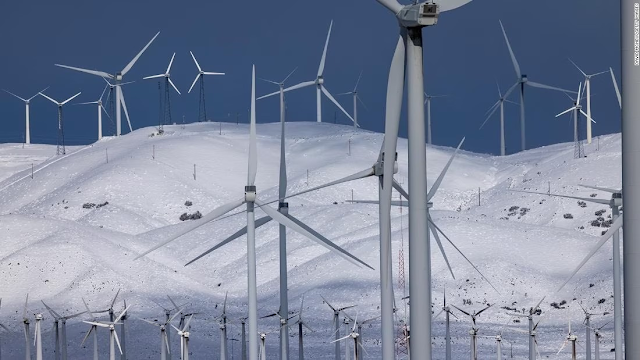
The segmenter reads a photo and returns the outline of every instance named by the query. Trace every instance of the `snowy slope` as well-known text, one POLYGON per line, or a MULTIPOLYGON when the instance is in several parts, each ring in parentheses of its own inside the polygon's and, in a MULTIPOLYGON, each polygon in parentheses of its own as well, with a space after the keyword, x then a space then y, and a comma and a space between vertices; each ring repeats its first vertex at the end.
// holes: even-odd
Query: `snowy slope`
MULTIPOLYGON (((54 146, 0 144, 0 279, 0 321, 17 333, 4 336, 3 351, 15 356, 23 352, 21 320, 24 297, 29 292, 31 313, 45 311, 39 299, 66 313, 83 311, 82 296, 95 308, 104 308, 118 289, 131 307, 132 316, 152 319, 164 316, 154 301, 168 305, 167 293, 199 312, 192 324, 191 339, 192 359, 218 358, 218 328, 212 319, 220 314, 219 305, 229 291, 230 317, 241 318, 246 312, 246 243, 242 237, 186 268, 184 264, 242 227, 246 220, 242 213, 210 223, 136 262, 132 258, 185 225, 178 219, 182 213, 205 212, 243 195, 247 168, 248 126, 223 123, 221 135, 217 123, 167 127, 164 136, 151 136, 152 128, 141 129, 120 138, 107 138, 87 147, 70 148, 66 157, 55 157, 54 146), (85 209, 85 203, 107 205, 85 209), (31 162, 36 172, 31 179, 31 162)), ((436 245, 432 243, 434 311, 438 312, 445 286, 449 303, 479 310, 486 303, 495 304, 479 318, 481 335, 494 336, 507 321, 503 338, 514 343, 513 354, 520 359, 527 353, 527 336, 510 330, 527 326, 512 322, 501 307, 529 308, 546 295, 539 332, 540 353, 546 358, 565 358, 556 355, 570 319, 580 338, 585 337, 579 301, 593 312, 612 312, 611 246, 604 247, 561 294, 552 294, 595 242, 602 229, 589 226, 595 211, 608 208, 591 204, 582 209, 576 201, 508 191, 514 189, 569 194, 586 197, 596 192, 598 199, 609 195, 575 186, 581 184, 620 187, 620 135, 609 135, 585 147, 589 158, 573 160, 573 144, 558 144, 502 158, 460 151, 434 200, 433 219, 500 291, 495 292, 449 244, 444 245, 457 279, 452 279, 436 245), (548 304, 568 300, 567 309, 553 309, 548 304), (512 206, 531 209, 525 214, 509 212, 512 206), (571 212, 573 220, 562 217, 571 212)), ((301 296, 305 294, 305 318, 316 333, 306 333, 305 351, 311 359, 332 359, 331 312, 319 296, 341 305, 359 304, 351 313, 362 319, 378 316, 378 272, 359 268, 290 230, 288 234, 289 298, 292 311, 298 308, 301 296)), ((286 147, 289 195, 370 167, 378 156, 383 135, 332 124, 287 123, 286 147)), ((378 265, 377 205, 346 204, 345 199, 376 199, 378 182, 370 178, 289 199, 290 213, 377 269, 378 265)), ((272 313, 278 308, 278 227, 271 223, 257 230, 259 313, 272 313)), ((279 153, 279 124, 258 125, 258 198, 269 201, 277 196, 279 153)), ((127 342, 131 359, 158 358, 157 329, 134 319, 128 322, 127 342)), ((398 275, 398 249, 404 241, 408 273, 407 210, 393 209, 394 275, 398 275)), ((75 319, 68 322, 70 359, 89 359, 91 346, 79 347, 87 325, 75 319)), ((460 315, 452 324, 455 358, 469 358, 468 321, 460 315)), ((427 148, 428 183, 430 187, 454 150, 436 146, 427 148)), ((362 330, 369 358, 379 358, 379 321, 362 330)), ((407 186, 407 141, 400 139, 398 181, 407 186)), ((443 316, 434 323, 435 358, 444 358, 443 316)), ((494 339, 481 338, 480 358, 494 358, 494 339)), ((268 359, 277 359, 278 339, 275 333, 267 337, 268 359)), ((45 313, 46 352, 53 348, 49 317, 45 313)), ((277 322, 270 318, 258 322, 264 331, 277 331, 277 322)), ((612 324, 605 327, 603 349, 612 348, 612 324)), ((296 328, 291 331, 291 352, 297 354, 296 328)), ((612 314, 592 319, 600 326, 612 319, 612 314)), ((101 333, 101 352, 106 354, 108 334, 101 333)), ((239 326, 233 325, 229 335, 239 338, 239 326)), ((403 290, 396 289, 398 305, 403 290)))

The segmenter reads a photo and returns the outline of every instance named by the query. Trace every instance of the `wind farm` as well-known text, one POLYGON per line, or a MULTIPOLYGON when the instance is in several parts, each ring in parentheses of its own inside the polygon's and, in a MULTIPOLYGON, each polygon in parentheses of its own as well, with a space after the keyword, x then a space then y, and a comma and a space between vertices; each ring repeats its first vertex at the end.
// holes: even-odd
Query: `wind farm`
POLYGON ((370 46, 343 16, 323 14, 308 22, 305 32, 276 35, 254 20, 210 42, 178 40, 167 25, 131 32, 102 52, 89 53, 76 42, 63 47, 83 56, 56 53, 47 66, 55 76, 5 84, 0 110, 22 135, 8 132, 0 147, 0 289, 0 359, 201 359, 385 359, 630 359, 640 354, 632 336, 640 333, 632 302, 640 298, 635 283, 638 266, 628 261, 638 246, 624 239, 635 234, 634 152, 637 145, 627 139, 640 130, 631 120, 629 96, 636 94, 628 59, 587 59, 576 54, 559 54, 556 74, 531 57, 531 39, 513 18, 490 18, 485 29, 493 50, 478 55, 501 63, 461 86, 442 81, 447 65, 432 66, 439 53, 458 50, 439 47, 438 41, 478 5, 477 1, 402 3, 391 0, 372 1, 362 7, 381 21, 376 53, 384 60, 357 61, 344 50, 370 46), (264 40, 263 49, 231 60, 227 45, 248 35, 265 39, 276 38, 286 44, 279 48, 264 40), (94 63, 99 70, 123 62, 127 65, 115 73, 74 66, 94 63), (17 96, 43 84, 50 85, 31 98, 17 96), (458 122, 456 114, 473 109, 474 117, 458 122), (473 101, 464 96, 471 88, 479 95, 473 101), (26 103, 26 113, 16 105, 16 98, 26 103), (332 95, 327 86, 347 92, 332 95), (622 127, 611 126, 622 115, 622 127), (129 130, 122 129, 122 111, 129 130))

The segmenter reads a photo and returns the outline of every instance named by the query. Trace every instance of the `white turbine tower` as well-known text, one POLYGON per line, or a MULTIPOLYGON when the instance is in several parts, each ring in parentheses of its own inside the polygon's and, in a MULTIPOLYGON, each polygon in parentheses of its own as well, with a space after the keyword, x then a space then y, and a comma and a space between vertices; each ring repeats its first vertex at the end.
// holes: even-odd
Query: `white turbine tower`
POLYGON ((34 332, 34 345, 36 349, 36 360, 43 360, 42 343, 41 328, 41 324, 43 319, 43 315, 41 313, 37 313, 36 315, 35 313, 35 318, 36 322, 34 332))
MULTIPOLYGON (((591 93, 591 79, 592 77, 606 73, 608 71, 604 71, 593 74, 586 74, 576 63, 569 59, 569 60, 580 72, 585 78, 584 83, 586 90, 586 101, 587 109, 586 116, 591 119, 591 99, 590 101, 591 93)), ((587 121, 587 142, 589 145, 592 141, 592 134, 591 123, 587 121)))
POLYGON ((115 344, 117 344, 120 353, 122 356, 122 350, 118 336, 115 327, 116 323, 117 325, 121 319, 125 314, 130 307, 125 308, 121 314, 113 321, 108 322, 88 321, 82 321, 88 324, 93 325, 100 327, 108 328, 110 332, 110 355, 109 360, 116 360, 115 344))
POLYGON ((25 102, 25 136, 24 140, 27 145, 31 143, 30 136, 30 102, 42 92, 43 92, 49 88, 48 86, 36 94, 31 97, 26 99, 19 96, 7 90, 2 89, 9 94, 25 102))
MULTIPOLYGON (((282 92, 286 92, 314 85, 316 86, 316 90, 317 122, 322 122, 321 101, 323 94, 337 106, 349 119, 355 123, 354 118, 346 112, 346 111, 335 99, 326 88, 324 85, 324 70, 328 45, 329 43, 333 21, 331 21, 323 52, 317 74, 316 78, 314 80, 303 82, 285 89, 282 92)), ((257 100, 261 99, 279 94, 280 90, 260 97, 257 100)))
POLYGON ((304 295, 302 295, 300 309, 297 315, 298 320, 289 326, 298 325, 298 336, 299 344, 298 348, 299 352, 298 360, 304 360, 304 356, 303 333, 303 327, 307 328, 308 331, 315 332, 307 325, 306 321, 303 320, 302 315, 304 300, 304 295))
POLYGON ((27 294, 24 306, 23 313, 23 324, 24 328, 23 330, 25 338, 25 360, 32 360, 31 357, 31 343, 29 327, 30 323, 29 319, 27 315, 28 307, 28 294, 27 294))
POLYGON ((102 101, 102 99, 106 91, 106 89, 110 86, 108 85, 110 84, 106 85, 100 97, 97 101, 86 102, 75 104, 78 105, 97 104, 98 122, 98 140, 101 140, 103 136, 102 133, 102 114, 103 110, 104 112, 109 117, 108 113, 104 107, 102 101))
POLYGON ((121 136, 121 106, 123 109, 131 130, 130 120, 122 90, 120 86, 124 77, 131 69, 140 57, 157 37, 160 32, 158 32, 136 56, 119 72, 114 75, 106 72, 86 69, 57 64, 54 65, 61 67, 106 78, 115 80, 116 102, 116 136, 121 136))
POLYGON ((575 93, 575 92, 539 83, 528 80, 527 75, 521 73, 520 67, 512 49, 501 21, 500 24, 510 55, 517 77, 516 83, 506 92, 504 97, 508 98, 512 91, 518 86, 520 86, 520 103, 521 137, 521 149, 526 151, 525 124, 525 108, 524 91, 525 85, 543 89, 554 90, 567 93, 575 93))
POLYGON ((339 94, 337 94, 337 96, 348 95, 352 95, 353 99, 353 114, 354 128, 360 127, 358 120, 357 104, 359 100, 366 110, 366 106, 359 96, 358 93, 357 89, 362 75, 362 71, 361 71, 353 90, 352 91, 339 94))
POLYGON ((58 106, 58 131, 57 150, 56 155, 65 155, 66 153, 64 135, 63 116, 62 107, 70 101, 81 94, 80 92, 73 96, 62 102, 59 102, 55 100, 41 92, 40 95, 46 98, 58 106))
POLYGON ((56 339, 55 349, 56 359, 67 360, 67 349, 68 347, 66 333, 66 321, 81 315, 85 313, 84 311, 72 315, 62 316, 51 308, 43 301, 41 301, 45 307, 54 319, 55 333, 55 341, 56 339), (59 336, 58 324, 60 324, 61 332, 60 330, 61 336, 59 336))
POLYGON ((194 61, 194 62, 198 69, 198 73, 195 78, 188 92, 189 94, 193 88, 198 80, 200 80, 200 108, 199 121, 207 121, 206 113, 204 83, 204 75, 225 75, 225 73, 211 72, 207 72, 203 71, 191 50, 190 53, 194 61))
POLYGON ((248 302, 249 334, 253 334, 249 338, 249 360, 257 360, 258 344, 256 334, 258 334, 257 323, 257 299, 255 233, 256 227, 271 219, 319 243, 342 256, 353 263, 368 266, 363 262, 328 240, 323 238, 313 230, 288 214, 284 214, 268 206, 257 198, 255 182, 257 171, 256 125, 255 96, 255 65, 252 71, 252 86, 251 97, 249 154, 247 184, 244 188, 244 196, 241 198, 216 208, 199 220, 195 220, 175 234, 135 258, 138 259, 188 233, 220 217, 245 204, 247 208, 247 224, 246 229, 242 229, 223 242, 189 262, 189 264, 241 235, 246 231, 247 237, 248 281, 248 302), (255 216, 255 208, 256 204, 268 215, 256 221, 255 216))
POLYGON ((180 96, 181 94, 171 79, 170 71, 173 61, 175 57, 175 52, 174 52, 169 63, 165 73, 145 77, 142 79, 147 79, 164 78, 165 96, 163 105, 165 106, 163 122, 159 126, 159 133, 163 133, 163 125, 170 125, 172 122, 170 102, 170 97, 169 84, 180 96))
POLYGON ((499 108, 500 110, 500 152, 501 156, 505 156, 506 152, 504 124, 504 102, 515 103, 506 99, 506 96, 502 95, 499 85, 498 86, 498 92, 499 98, 494 105, 487 111, 488 115, 485 120, 480 127, 479 130, 482 129, 487 122, 493 115, 499 108))

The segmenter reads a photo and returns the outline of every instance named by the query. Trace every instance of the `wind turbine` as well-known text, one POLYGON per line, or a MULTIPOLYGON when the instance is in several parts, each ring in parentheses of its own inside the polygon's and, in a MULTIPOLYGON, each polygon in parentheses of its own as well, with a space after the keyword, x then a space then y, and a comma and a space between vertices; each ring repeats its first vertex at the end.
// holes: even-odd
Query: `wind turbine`
MULTIPOLYGON (((356 122, 336 100, 329 92, 324 85, 324 76, 323 74, 325 65, 327 50, 331 33, 333 21, 331 21, 323 52, 317 74, 316 78, 314 80, 303 82, 285 89, 282 92, 286 92, 310 86, 315 85, 316 87, 317 122, 322 122, 321 104, 322 94, 323 94, 332 102, 351 120, 355 123, 356 122)), ((280 90, 260 97, 257 99, 261 99, 279 94, 280 90)))
POLYGON ((220 349, 220 360, 228 360, 227 337, 227 317, 226 312, 227 294, 225 294, 225 298, 223 307, 223 311, 220 317, 219 316, 220 322, 220 328, 221 332, 220 343, 221 344, 220 349))
MULTIPOLYGON (((372 322, 380 318, 380 316, 378 316, 362 321, 358 322, 357 319, 357 315, 354 319, 350 316, 345 312, 344 311, 345 316, 347 316, 351 322, 355 322, 353 323, 357 325, 357 332, 359 335, 357 339, 358 346, 363 349, 364 349, 363 345, 362 334, 362 327, 367 324, 372 322)), ((365 357, 360 354, 359 355, 358 359, 361 360, 365 357)))
POLYGON ((206 113, 205 100, 204 79, 204 75, 225 75, 225 73, 211 72, 207 72, 203 71, 191 50, 190 53, 194 61, 194 62, 198 69, 198 73, 195 78, 188 92, 189 94, 193 88, 198 80, 200 80, 200 90, 199 103, 200 101, 199 108, 199 121, 203 122, 207 120, 206 113))
POLYGON ((84 311, 79 313, 74 314, 65 316, 62 316, 51 308, 43 301, 41 301, 45 307, 54 319, 55 332, 56 344, 55 346, 56 350, 56 359, 60 358, 61 355, 62 360, 67 360, 67 350, 68 346, 66 334, 66 321, 73 318, 77 317, 85 313, 84 311), (58 329, 58 324, 60 324, 61 331, 61 335, 59 338, 58 329))
POLYGON ((445 359, 450 360, 452 359, 451 346, 450 323, 450 315, 452 315, 457 318, 457 317, 451 310, 449 306, 447 306, 446 299, 446 288, 443 299, 443 306, 441 311, 434 318, 434 319, 438 318, 440 314, 444 312, 446 317, 445 319, 446 323, 445 332, 445 340, 446 344, 445 359))
POLYGON ((424 91, 425 99, 424 103, 427 107, 427 144, 432 144, 432 137, 431 116, 431 100, 434 98, 446 97, 448 95, 429 95, 425 92, 424 91))
MULTIPOLYGON (((608 71, 604 71, 593 74, 586 74, 576 63, 569 59, 569 60, 580 72, 585 78, 584 82, 586 90, 586 100, 587 110, 586 115, 589 120, 591 117, 591 103, 590 99, 591 95, 590 87, 591 79, 592 77, 606 73, 608 71)), ((590 144, 592 140, 592 134, 591 123, 587 121, 587 143, 590 144)))
POLYGON ((526 317, 528 320, 528 329, 527 333, 529 336, 529 360, 536 360, 537 345, 536 332, 537 327, 540 323, 540 319, 534 326, 533 316, 540 313, 540 305, 545 298, 544 296, 535 306, 530 308, 528 315, 515 313, 509 313, 510 316, 515 317, 526 317))
POLYGON ((40 91, 40 95, 46 98, 58 106, 58 133, 57 148, 56 155, 66 155, 64 136, 63 117, 62 107, 67 103, 82 93, 80 92, 73 96, 62 102, 59 102, 55 100, 41 92, 40 91))
MULTIPOLYGON (((623 206, 622 189, 616 189, 587 185, 579 185, 583 187, 596 190, 612 194, 610 200, 554 194, 532 193, 543 195, 548 195, 579 200, 598 204, 609 205, 611 210, 613 223, 610 229, 600 237, 600 241, 597 244, 578 266, 567 280, 563 284, 558 291, 564 287, 581 268, 604 244, 608 239, 612 237, 613 256, 613 277, 614 309, 614 330, 615 352, 615 360, 623 360, 622 348, 623 336, 622 293, 621 258, 620 249, 620 235, 619 231, 622 226, 622 217, 619 216, 623 206)), ((518 191, 521 192, 529 192, 527 191, 518 191)))
POLYGON ((181 347, 181 360, 189 360, 189 351, 188 344, 190 336, 189 330, 189 326, 192 319, 194 315, 190 315, 182 328, 178 328, 173 325, 171 325, 177 332, 180 337, 181 347))
POLYGON ((505 156, 506 154, 504 123, 504 102, 513 103, 505 98, 507 97, 502 95, 499 85, 497 83, 499 99, 488 111, 488 115, 485 120, 480 127, 479 130, 482 129, 487 122, 497 110, 499 107, 500 111, 500 152, 501 156, 505 156))
POLYGON ((97 101, 85 102, 76 104, 76 105, 95 104, 97 105, 98 119, 98 140, 101 140, 103 136, 102 133, 102 110, 109 117, 108 113, 104 107, 102 101, 102 99, 106 91, 106 89, 110 86, 108 85, 110 84, 106 85, 100 97, 97 101))
POLYGON ((469 333, 471 337, 471 343, 470 341, 471 351, 471 360, 477 360, 477 342, 478 330, 476 322, 476 318, 483 312, 492 306, 490 305, 477 312, 473 311, 470 313, 461 309, 455 305, 451 305, 458 310, 471 318, 472 322, 472 327, 469 333))
POLYGON ((576 149, 574 152, 575 158, 580 158, 584 157, 584 155, 578 133, 578 129, 580 118, 580 114, 586 115, 587 123, 595 122, 590 116, 583 111, 580 103, 581 97, 581 93, 582 83, 579 84, 578 95, 575 100, 568 95, 567 95, 570 99, 574 101, 574 106, 556 115, 558 117, 567 113, 573 111, 574 133, 574 142, 576 145, 576 149))
POLYGON ((116 135, 121 136, 121 105, 124 110, 128 122, 130 127, 130 121, 125 102, 122 90, 120 86, 122 82, 124 75, 130 71, 133 66, 144 52, 158 36, 160 32, 158 32, 136 56, 119 72, 114 75, 101 71, 91 70, 64 65, 56 64, 56 66, 73 70, 115 80, 116 92, 116 135))
POLYGON ((307 324, 303 319, 302 315, 304 300, 304 294, 301 298, 301 302, 300 309, 297 315, 298 318, 296 322, 289 326, 298 325, 298 330, 299 348, 298 346, 299 353, 298 360, 304 360, 304 356, 303 333, 303 327, 307 328, 308 331, 315 332, 307 324))
POLYGON ((164 116, 163 123, 159 124, 159 134, 163 133, 163 125, 172 123, 171 113, 170 98, 170 94, 169 85, 171 85, 178 94, 181 95, 180 91, 177 88, 171 79, 170 71, 173 61, 175 57, 175 52, 174 52, 165 73, 161 74, 144 77, 143 79, 147 79, 164 78, 165 97, 164 100, 164 116))
MULTIPOLYGON (((364 349, 360 343, 359 345, 358 337, 359 339, 359 334, 360 333, 356 332, 356 327, 357 321, 354 321, 354 323, 350 333, 347 335, 341 338, 331 341, 334 343, 339 344, 341 340, 345 340, 345 345, 348 350, 348 344, 346 341, 353 339, 354 343, 354 350, 353 354, 354 356, 354 360, 360 360, 359 355, 359 347, 362 347, 364 349)), ((347 358, 348 360, 348 355, 347 358)))
POLYGON ((25 359, 28 360, 32 360, 31 357, 31 342, 29 328, 30 323, 29 319, 27 315, 28 298, 28 294, 27 294, 24 306, 23 313, 24 337, 25 335, 25 359))
POLYGON ((615 76, 611 67, 610 68, 610 72, 612 80, 613 85, 616 93, 620 108, 622 108, 621 99, 621 95, 618 86, 615 76))
POLYGON ((600 330, 605 326, 609 324, 607 323, 597 328, 589 328, 594 332, 595 340, 595 360, 600 360, 600 340, 602 337, 602 333, 601 335, 600 330))
MULTIPOLYGON (((454 9, 465 4, 468 0, 438 3, 417 3, 403 6, 396 0, 376 0, 390 11, 399 22, 400 32, 390 69, 387 89, 384 154, 392 160, 396 155, 396 149, 405 78, 406 65, 408 130, 409 138, 409 192, 413 197, 409 213, 409 263, 410 293, 413 304, 410 316, 413 340, 412 355, 423 360, 431 360, 431 275, 430 246, 427 220, 427 192, 424 111, 424 79, 422 37, 422 27, 436 25, 439 13, 454 9)), ((381 235, 381 263, 385 263, 381 270, 381 292, 387 297, 382 303, 382 307, 388 307, 382 317, 383 334, 382 359, 394 359, 394 341, 391 309, 393 298, 390 281, 391 273, 390 234, 390 211, 392 178, 394 163, 388 160, 384 164, 384 175, 380 195, 380 226, 384 231, 381 235)))
POLYGON ((30 114, 29 110, 30 102, 41 93, 47 90, 50 87, 47 87, 42 90, 36 94, 31 97, 26 99, 19 96, 13 93, 3 89, 4 91, 13 96, 25 102, 25 144, 28 144, 27 145, 31 143, 30 138, 30 120, 29 116, 30 114))
POLYGON ((116 323, 117 325, 121 319, 125 314, 130 307, 131 306, 127 306, 123 311, 114 321, 107 322, 89 321, 82 321, 88 324, 93 325, 100 327, 108 328, 110 332, 110 360, 116 360, 115 344, 117 344, 121 355, 122 355, 122 350, 118 336, 115 327, 116 323))
POLYGON ((571 321, 569 321, 569 327, 568 332, 566 336, 566 340, 565 340, 557 354, 557 355, 560 354, 565 347, 570 341, 571 343, 572 357, 572 360, 577 360, 576 344, 577 340, 577 336, 572 332, 571 327, 571 321))
POLYGON ((34 345, 36 349, 36 360, 43 360, 42 344, 41 327, 41 323, 43 319, 43 315, 41 313, 37 313, 36 315, 35 313, 35 320, 36 320, 34 332, 34 345))
POLYGON ((319 243, 342 256, 347 260, 367 266, 366 264, 328 240, 323 238, 313 230, 290 215, 286 215, 268 206, 261 201, 257 200, 255 181, 257 170, 256 127, 255 96, 255 65, 252 72, 252 87, 249 159, 247 184, 244 190, 244 196, 241 198, 216 208, 199 220, 192 221, 189 225, 184 227, 174 235, 136 257, 137 259, 169 243, 187 233, 245 204, 247 208, 247 224, 246 229, 242 229, 220 244, 190 261, 187 265, 193 262, 226 243, 236 238, 236 234, 243 234, 246 230, 247 238, 248 278, 249 334, 254 334, 249 337, 249 360, 257 360, 258 343, 256 336, 258 332, 257 325, 257 294, 256 273, 255 228, 270 218, 287 227, 319 243), (255 221, 255 205, 261 208, 268 216, 255 221))
POLYGON ((360 127, 358 121, 357 102, 360 101, 360 102, 365 108, 366 110, 366 106, 364 103, 358 95, 357 88, 362 75, 362 71, 361 71, 353 90, 352 91, 339 94, 337 94, 337 96, 348 95, 352 95, 353 97, 353 114, 354 128, 360 127))
POLYGON ((169 318, 163 323, 160 323, 156 321, 151 321, 144 319, 139 319, 149 324, 159 327, 160 331, 160 360, 166 360, 168 359, 167 355, 171 356, 171 352, 169 343, 168 330, 167 332, 168 327, 171 323, 181 312, 176 312, 169 318))
POLYGON ((585 325, 586 331, 585 338, 586 356, 586 360, 591 360, 592 356, 591 355, 591 335, 590 331, 592 331, 590 319, 591 321, 591 316, 597 315, 601 315, 603 314, 598 314, 590 313, 581 305, 583 304, 578 303, 583 312, 584 312, 585 318, 583 322, 583 325, 585 325))
MULTIPOLYGON (((92 324, 89 330, 86 334, 82 341, 81 345, 82 347, 92 332, 93 334, 93 360, 98 360, 98 346, 97 329, 97 325, 92 324)), ((84 298, 82 298, 83 303, 88 313, 91 317, 93 322, 99 322, 94 312, 90 310, 84 298)))
MULTIPOLYGON (((122 82, 118 85, 111 83, 107 79, 103 78, 109 88, 109 92, 107 96, 106 102, 108 102, 109 110, 113 116, 116 112, 116 108, 115 104, 114 99, 116 99, 115 93, 118 86, 121 87, 125 85, 134 83, 135 81, 126 82, 122 82)), ((132 127, 129 118, 127 109, 125 105, 123 109, 127 118, 127 122, 130 132, 133 132, 132 127)), ((114 125, 112 117, 108 115, 108 117, 111 122, 112 126, 112 131, 114 125)), ((113 134, 116 134, 115 130, 113 134)), ((123 101, 123 106, 125 103, 123 101)))
POLYGON ((518 85, 520 86, 520 109, 521 131, 521 147, 522 151, 526 150, 525 129, 525 111, 524 90, 526 84, 533 87, 564 92, 567 93, 575 93, 571 91, 555 87, 539 83, 528 80, 527 75, 521 73, 520 67, 512 49, 501 21, 500 24, 510 55, 517 77, 516 83, 506 92, 504 97, 507 98, 518 85))
POLYGON ((328 302, 325 298, 321 296, 323 300, 327 305, 333 312, 333 321, 334 333, 333 333, 335 341, 331 341, 335 344, 335 360, 341 360, 340 353, 340 334, 339 313, 347 309, 355 307, 356 305, 345 306, 339 308, 335 307, 328 302))

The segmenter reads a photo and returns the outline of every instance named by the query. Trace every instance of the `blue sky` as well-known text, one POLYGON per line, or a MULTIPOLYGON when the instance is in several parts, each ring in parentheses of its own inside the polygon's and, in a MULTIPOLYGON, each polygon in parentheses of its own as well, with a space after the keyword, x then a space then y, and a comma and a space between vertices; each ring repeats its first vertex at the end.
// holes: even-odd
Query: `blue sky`
MULTIPOLYGON (((3 1, 0 5, 0 47, 0 86, 26 98, 49 85, 48 95, 62 100, 82 90, 77 102, 97 100, 105 84, 100 78, 55 67, 56 63, 115 72, 122 69, 158 30, 161 34, 125 78, 137 82, 123 88, 134 128, 158 124, 158 81, 142 80, 144 76, 163 73, 173 52, 177 52, 171 75, 183 96, 172 95, 173 121, 196 122, 198 115, 198 90, 186 93, 197 71, 188 51, 193 51, 205 71, 226 72, 226 76, 206 78, 208 116, 215 121, 238 112, 244 122, 249 104, 251 64, 256 64, 257 76, 279 81, 298 66, 288 85, 314 79, 330 20, 334 22, 325 71, 325 86, 334 94, 352 90, 361 69, 360 96, 369 109, 359 108, 361 127, 379 132, 384 130, 384 106, 388 68, 397 37, 397 25, 392 15, 374 0, 274 1, 115 1, 105 2, 73 0, 59 2, 39 1, 3 1)), ((433 133, 434 144, 455 146, 461 137, 467 135, 466 150, 499 153, 499 122, 497 116, 478 132, 486 111, 497 99, 496 80, 505 91, 517 79, 497 20, 502 20, 522 70, 531 80, 574 90, 583 78, 567 59, 571 58, 587 72, 598 72, 613 67, 619 80, 619 3, 590 0, 542 1, 508 0, 475 0, 463 7, 441 15, 438 26, 424 29, 425 87, 429 93, 449 95, 432 101, 433 133)), ((572 124, 568 116, 553 117, 573 104, 564 94, 551 91, 527 88, 527 140, 528 148, 573 140, 572 124)), ((608 73, 592 80, 594 135, 620 132, 620 112, 608 73)), ((69 106, 64 109, 67 144, 91 143, 97 134, 94 106, 69 106)), ((31 103, 32 142, 55 143, 57 114, 56 106, 40 96, 31 103)), ((21 142, 24 124, 24 105, 4 92, 0 94, 0 120, 4 124, 0 142, 21 142)), ((288 95, 288 121, 315 121, 315 89, 306 88, 288 95)), ((517 105, 506 106, 507 152, 519 151, 519 110, 517 105)), ((274 98, 258 102, 258 123, 278 121, 278 101, 274 98)), ((323 121, 334 122, 335 107, 323 98, 323 121)), ((261 81, 257 86, 258 95, 276 91, 276 86, 261 81)), ((351 97, 337 98, 350 113, 351 97)), ((348 125, 349 119, 337 112, 336 121, 348 125)), ((406 137, 406 121, 402 122, 401 135, 406 137)), ((105 134, 110 134, 109 121, 105 118, 105 134)))

